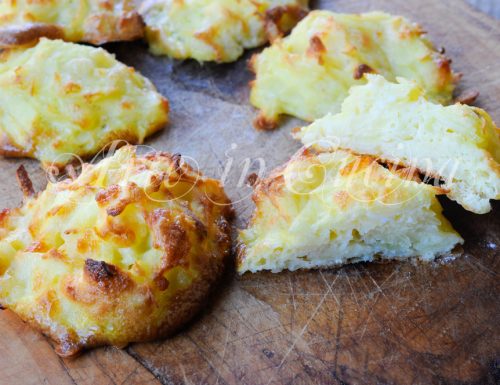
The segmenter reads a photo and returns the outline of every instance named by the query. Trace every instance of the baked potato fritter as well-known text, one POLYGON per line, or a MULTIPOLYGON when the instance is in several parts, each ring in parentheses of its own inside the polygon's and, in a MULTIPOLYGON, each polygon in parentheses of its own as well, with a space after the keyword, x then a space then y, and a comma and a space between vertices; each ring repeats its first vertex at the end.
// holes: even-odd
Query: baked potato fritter
POLYGON ((158 93, 152 83, 133 69, 117 61, 114 56, 102 49, 54 40, 42 39, 35 47, 26 49, 22 48, 3 51, 0 55, 0 152, 9 156, 25 156, 39 159, 44 167, 55 166, 59 167, 71 161, 74 155, 85 157, 93 155, 113 140, 122 139, 132 144, 141 143, 149 135, 163 128, 167 124, 169 107, 167 100, 158 93))
POLYGON ((146 0, 142 5, 139 10, 146 24, 146 37, 154 54, 161 55, 168 55, 177 59, 186 59, 191 58, 201 61, 232 62, 242 55, 244 49, 253 48, 261 45, 280 36, 291 29, 301 18, 307 14, 307 6, 308 0, 265 0, 261 1, 243 0, 146 0))
POLYGON ((54 38, 61 38, 67 41, 91 43, 97 45, 114 41, 134 40, 142 37, 144 32, 144 25, 137 11, 133 0, 45 0, 41 1, 25 0, 2 0, 0 4, 0 47, 5 48, 34 43, 41 37, 54 38))
POLYGON ((420 183, 410 169, 390 170, 378 164, 374 158, 357 156, 345 151, 316 153, 310 150, 300 150, 289 162, 255 185, 254 198, 256 208, 247 229, 240 231, 239 239, 238 268, 239 273, 267 270, 278 272, 284 269, 324 268, 348 263, 381 259, 402 259, 418 257, 424 260, 432 260, 435 256, 449 253, 456 244, 464 242, 441 213, 442 209, 435 195, 443 192, 438 188, 420 183))
POLYGON ((365 84, 364 73, 378 73, 393 81, 398 76, 415 80, 426 89, 429 96, 434 100, 445 104, 451 102, 454 85, 458 77, 451 71, 450 60, 435 50, 430 42, 425 36, 421 27, 401 17, 378 12, 359 14, 338 14, 327 11, 313 11, 296 26, 288 37, 276 40, 273 45, 251 59, 251 67, 256 74, 256 79, 251 84, 250 103, 261 110, 255 121, 256 128, 271 129, 278 125, 278 119, 281 114, 288 114, 309 121, 320 118, 329 112, 337 112, 352 85, 365 84))
POLYGON ((373 156, 408 167, 416 167, 429 178, 442 179, 449 198, 456 201, 468 210, 480 214, 489 212, 491 208, 490 199, 500 199, 500 131, 485 110, 457 103, 449 106, 443 106, 429 101, 424 90, 415 83, 400 78, 397 83, 392 83, 377 75, 368 75, 368 84, 361 86, 353 87, 343 104, 341 112, 337 114, 330 114, 297 132, 295 136, 308 146, 313 145, 319 148, 347 148, 359 153, 373 156))
MULTIPOLYGON (((122 347, 130 342, 156 339, 172 333, 195 314, 223 269, 231 248, 230 232, 231 204, 218 181, 206 178, 183 162, 178 154, 155 153, 137 157, 134 147, 126 146, 96 165, 85 165, 80 176, 48 185, 46 190, 35 196, 25 187, 25 202, 21 208, 0 211, 0 304, 14 312, 57 342, 57 354, 70 357, 85 348, 108 344, 122 347)), ((26 184, 26 176, 19 172, 21 183, 26 184)))

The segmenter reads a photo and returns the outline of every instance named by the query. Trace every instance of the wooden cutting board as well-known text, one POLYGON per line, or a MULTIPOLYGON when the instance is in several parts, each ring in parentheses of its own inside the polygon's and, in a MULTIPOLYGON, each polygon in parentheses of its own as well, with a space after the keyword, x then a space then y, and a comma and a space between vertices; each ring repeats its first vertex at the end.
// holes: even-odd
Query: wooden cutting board
MULTIPOLYGON (((201 315, 174 338, 154 343, 135 344, 122 351, 109 347, 91 351, 76 359, 59 359, 47 339, 24 324, 8 311, 0 312, 0 384, 375 384, 500 384, 500 303, 499 299, 500 205, 497 201, 491 213, 480 216, 469 213, 443 198, 446 215, 465 239, 464 255, 452 261, 425 264, 399 263, 353 265, 336 270, 236 276, 231 269, 201 315)), ((289 129, 302 123, 292 119, 276 132, 256 132, 251 125, 254 112, 247 102, 247 83, 251 78, 245 67, 251 52, 236 63, 225 65, 182 63, 149 55, 145 45, 138 43, 107 46, 124 62, 135 67, 154 81, 160 91, 171 100, 172 122, 168 128, 147 143, 155 149, 179 152, 188 157, 210 176, 221 177, 229 161, 233 165, 226 180, 226 188, 234 201, 239 215, 237 225, 242 227, 251 212, 250 189, 239 182, 247 159, 254 160, 249 172, 256 171, 264 161, 266 172, 283 162, 300 146, 290 138, 289 129)), ((315 1, 312 7, 347 12, 381 10, 404 15, 421 23, 438 46, 443 45, 454 62, 455 69, 464 73, 461 89, 473 88, 482 92, 478 102, 500 123, 500 23, 475 11, 461 0, 359 0, 315 1)), ((35 161, 0 159, 0 207, 13 207, 21 201, 21 194, 15 183, 15 168, 24 163, 41 189, 47 180, 35 161)))

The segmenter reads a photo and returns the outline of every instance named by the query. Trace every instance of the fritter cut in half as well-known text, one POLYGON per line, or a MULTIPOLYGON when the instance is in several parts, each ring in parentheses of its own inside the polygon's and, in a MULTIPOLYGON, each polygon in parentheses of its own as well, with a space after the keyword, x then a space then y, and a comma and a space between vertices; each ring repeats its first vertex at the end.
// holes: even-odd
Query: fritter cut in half
POLYGON ((255 185, 254 198, 256 208, 248 228, 239 233, 238 269, 240 273, 267 270, 278 272, 284 269, 324 268, 349 263, 382 259, 406 259, 412 257, 430 260, 439 255, 448 254, 462 239, 441 214, 442 208, 435 195, 441 193, 441 189, 412 180, 413 175, 404 169, 391 171, 378 164, 374 158, 357 156, 345 151, 316 153, 309 150, 301 150, 289 162, 255 185))
POLYGON ((308 0, 265 0, 261 1, 243 0, 185 0, 181 1, 165 0, 145 0, 139 10, 146 25, 146 38, 149 42, 152 53, 159 55, 167 55, 177 59, 195 59, 200 62, 208 61, 225 62, 232 62, 242 55, 244 49, 253 48, 261 45, 280 36, 291 29, 300 19, 306 15, 308 10, 307 6, 308 0))
POLYGON ((133 69, 117 61, 114 56, 102 49, 54 40, 42 39, 35 47, 26 49, 21 48, 3 51, 0 56, 0 153, 10 156, 25 156, 39 159, 44 167, 61 166, 72 160, 74 156, 91 156, 111 141, 121 139, 133 144, 140 143, 149 135, 163 128, 167 124, 169 107, 167 100, 158 93, 152 83, 133 69))
POLYGON ((254 123, 257 128, 269 129, 276 128, 280 114, 289 114, 310 122, 328 113, 338 111, 351 86, 366 83, 363 73, 378 73, 391 80, 399 76, 417 81, 428 93, 429 97, 438 102, 446 104, 451 102, 454 84, 459 78, 451 71, 450 60, 435 50, 425 35, 421 27, 401 17, 378 12, 359 14, 338 14, 327 11, 313 11, 300 22, 288 37, 276 40, 272 46, 252 58, 250 65, 257 78, 251 83, 250 103, 261 110, 254 123))
POLYGON ((188 321, 197 311, 221 273, 231 248, 230 230, 231 204, 218 181, 206 178, 183 162, 179 156, 165 153, 153 153, 140 157, 136 156, 134 147, 126 146, 96 165, 85 165, 80 176, 51 184, 37 196, 33 195, 30 183, 22 169, 18 173, 26 195, 23 207, 2 211, 0 215, 0 304, 16 313, 55 341, 59 355, 70 356, 85 348, 109 344, 122 347, 129 342, 151 340, 168 335, 188 321))
POLYGON ((295 136, 308 146, 313 145, 319 148, 340 148, 351 149, 358 153, 374 156, 386 161, 418 169, 429 178, 442 179, 449 198, 456 201, 469 211, 481 214, 491 211, 490 199, 500 199, 500 131, 495 125, 491 118, 484 110, 457 103, 446 107, 429 101, 423 89, 414 83, 403 79, 398 79, 398 83, 392 83, 377 75, 368 75, 368 85, 352 87, 348 98, 344 101, 341 112, 337 114, 330 114, 297 132, 295 136))
POLYGON ((59 38, 74 42, 85 42, 97 45, 114 41, 134 40, 142 37, 144 33, 144 25, 137 11, 133 0, 73 0, 69 1, 53 0, 34 1, 30 0, 5 0, 0 2, 0 47, 5 48, 35 43, 40 37, 59 38))

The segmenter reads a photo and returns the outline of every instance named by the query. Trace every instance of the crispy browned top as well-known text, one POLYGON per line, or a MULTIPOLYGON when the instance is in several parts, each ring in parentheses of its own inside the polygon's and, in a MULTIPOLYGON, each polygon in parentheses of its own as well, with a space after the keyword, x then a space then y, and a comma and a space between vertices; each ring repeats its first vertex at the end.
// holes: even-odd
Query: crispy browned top
POLYGON ((147 340, 170 333, 193 315, 222 270, 231 248, 231 203, 218 181, 206 178, 186 164, 178 154, 154 153, 138 158, 133 147, 127 146, 95 165, 85 165, 79 177, 49 184, 46 190, 35 196, 28 175, 22 166, 17 173, 25 197, 25 204, 17 209, 0 211, 0 250, 5 250, 0 259, 0 302, 49 335, 59 344, 58 353, 65 356, 74 354, 83 348, 103 344, 124 345, 131 341, 147 340))

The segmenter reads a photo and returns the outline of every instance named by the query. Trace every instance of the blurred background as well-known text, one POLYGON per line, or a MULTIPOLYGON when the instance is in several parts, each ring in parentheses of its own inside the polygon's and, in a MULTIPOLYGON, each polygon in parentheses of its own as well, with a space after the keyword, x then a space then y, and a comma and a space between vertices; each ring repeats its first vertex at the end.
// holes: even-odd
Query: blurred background
POLYGON ((478 9, 498 19, 500 19, 500 0, 467 0, 469 3, 478 9))

